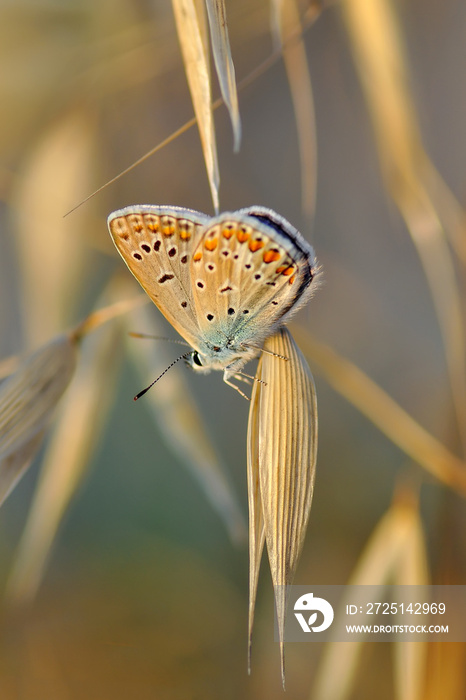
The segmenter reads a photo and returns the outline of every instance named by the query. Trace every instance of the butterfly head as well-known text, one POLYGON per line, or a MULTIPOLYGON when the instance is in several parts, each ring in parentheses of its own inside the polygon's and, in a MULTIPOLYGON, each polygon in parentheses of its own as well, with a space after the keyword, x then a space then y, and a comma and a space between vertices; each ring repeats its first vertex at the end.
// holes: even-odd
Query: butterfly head
POLYGON ((197 372, 201 373, 205 373, 209 372, 211 368, 211 364, 205 356, 200 354, 197 350, 195 350, 187 356, 185 361, 187 365, 197 372))
POLYGON ((193 350, 186 358, 186 364, 192 368, 195 372, 203 373, 207 373, 213 370, 229 370, 238 371, 250 360, 257 356, 259 349, 255 347, 244 347, 233 342, 233 340, 226 339, 221 343, 216 344, 206 342, 202 344, 202 349, 198 350, 193 350))

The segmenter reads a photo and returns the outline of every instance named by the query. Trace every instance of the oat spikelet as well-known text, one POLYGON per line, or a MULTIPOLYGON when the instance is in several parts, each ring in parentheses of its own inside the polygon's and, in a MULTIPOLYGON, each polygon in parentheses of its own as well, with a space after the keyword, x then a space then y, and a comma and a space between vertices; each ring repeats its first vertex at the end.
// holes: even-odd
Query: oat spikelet
POLYGON ((219 210, 218 190, 219 186, 219 174, 211 95, 211 84, 209 66, 208 46, 203 5, 195 0, 172 0, 179 40, 201 140, 215 211, 219 210))
POLYGON ((74 373, 77 358, 76 343, 71 337, 65 335, 54 339, 27 357, 18 367, 16 371, 1 384, 0 389, 0 504, 4 501, 28 466, 40 444, 41 438, 59 399, 67 387, 74 373))
MULTIPOLYGON (((287 330, 283 328, 266 340, 256 376, 262 382, 256 382, 251 403, 248 440, 250 484, 253 483, 253 492, 250 496, 250 503, 254 500, 253 524, 250 551, 260 555, 261 530, 260 521, 256 513, 258 500, 254 477, 258 470, 260 495, 266 542, 274 588, 280 643, 282 681, 285 685, 284 656, 284 625, 287 599, 286 588, 292 582, 304 540, 312 499, 317 449, 317 409, 314 383, 307 363, 287 330)), ((253 604, 259 562, 257 557, 251 564, 251 599, 253 604)), ((250 625, 252 616, 250 609, 250 625)))
MULTIPOLYGON (((253 388, 248 425, 247 452, 248 498, 249 508, 249 600, 248 623, 248 672, 251 673, 251 665, 252 635, 257 588, 260 568, 265 539, 265 535, 260 488, 259 461, 259 408, 261 383, 255 382, 253 388)), ((257 376, 262 371, 262 357, 258 365, 257 376)))
POLYGON ((206 0, 214 60, 222 95, 229 112, 234 136, 234 150, 239 151, 241 136, 241 125, 239 113, 237 91, 234 66, 231 54, 226 16, 226 12, 224 0, 206 0))
POLYGON ((118 323, 107 324, 82 344, 79 364, 66 396, 63 400, 59 416, 55 424, 43 458, 40 476, 26 523, 7 584, 7 596, 10 602, 23 603, 33 598, 42 580, 61 521, 78 487, 82 483, 91 457, 99 440, 108 415, 114 390, 117 384, 116 373, 120 358, 118 351, 119 331, 118 323))

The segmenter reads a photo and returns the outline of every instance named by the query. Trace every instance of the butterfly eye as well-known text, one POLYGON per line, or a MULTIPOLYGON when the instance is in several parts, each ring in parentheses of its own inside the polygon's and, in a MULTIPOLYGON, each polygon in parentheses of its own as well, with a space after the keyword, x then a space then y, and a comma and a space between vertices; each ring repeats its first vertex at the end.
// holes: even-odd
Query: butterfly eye
POLYGON ((199 353, 197 352, 193 352, 192 357, 193 364, 197 365, 197 366, 201 367, 203 366, 199 356, 199 353))

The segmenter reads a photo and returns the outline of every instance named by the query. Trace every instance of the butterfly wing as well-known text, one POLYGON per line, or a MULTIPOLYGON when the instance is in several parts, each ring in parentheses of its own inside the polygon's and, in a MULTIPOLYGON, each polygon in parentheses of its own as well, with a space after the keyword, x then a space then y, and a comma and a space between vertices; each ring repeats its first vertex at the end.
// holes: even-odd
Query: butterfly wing
POLYGON ((313 249, 290 223, 271 210, 258 207, 251 207, 211 219, 203 231, 191 262, 194 302, 198 323, 202 336, 208 338, 214 328, 235 345, 247 344, 258 345, 308 299, 316 269, 313 249))
POLYGON ((108 227, 116 247, 130 270, 157 307, 183 338, 194 348, 198 348, 199 330, 192 295, 192 285, 190 269, 192 254, 201 238, 203 229, 210 219, 207 215, 191 210, 182 208, 147 205, 129 206, 114 212, 108 217, 108 227))

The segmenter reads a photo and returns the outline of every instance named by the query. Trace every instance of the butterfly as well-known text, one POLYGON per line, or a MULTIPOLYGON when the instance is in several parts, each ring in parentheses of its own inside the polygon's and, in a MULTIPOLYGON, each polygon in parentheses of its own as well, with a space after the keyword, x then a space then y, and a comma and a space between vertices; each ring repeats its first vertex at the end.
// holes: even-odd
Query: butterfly
POLYGON ((117 249, 130 270, 156 306, 193 350, 185 356, 188 364, 197 371, 223 370, 225 382, 241 392, 231 379, 240 377, 243 366, 260 353, 263 342, 291 317, 309 298, 313 290, 317 267, 313 249, 290 223, 271 209, 255 206, 213 217, 193 210, 173 206, 135 205, 113 212, 108 218, 108 227, 117 249))

